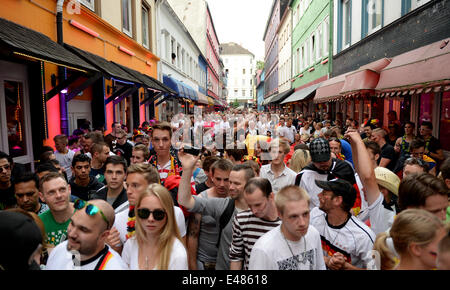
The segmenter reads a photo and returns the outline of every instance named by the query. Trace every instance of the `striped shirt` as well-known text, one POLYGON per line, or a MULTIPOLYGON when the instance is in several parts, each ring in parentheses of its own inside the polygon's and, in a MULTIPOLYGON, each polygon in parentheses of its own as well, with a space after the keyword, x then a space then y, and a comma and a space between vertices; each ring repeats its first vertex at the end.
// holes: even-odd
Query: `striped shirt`
POLYGON ((233 228, 232 241, 229 254, 230 260, 235 262, 244 261, 243 269, 247 271, 250 256, 253 246, 258 239, 267 232, 280 225, 282 221, 278 218, 274 221, 264 220, 255 216, 251 210, 245 210, 236 215, 233 221, 233 228))

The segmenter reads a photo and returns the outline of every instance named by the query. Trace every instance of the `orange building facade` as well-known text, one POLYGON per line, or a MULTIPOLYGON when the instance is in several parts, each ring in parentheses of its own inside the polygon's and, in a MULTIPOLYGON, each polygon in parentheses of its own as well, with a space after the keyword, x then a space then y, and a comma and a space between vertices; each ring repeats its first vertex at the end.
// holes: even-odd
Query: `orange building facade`
MULTIPOLYGON (((73 1, 63 1, 62 40, 64 45, 54 47, 58 51, 63 48, 66 53, 59 55, 52 55, 53 50, 45 48, 56 44, 47 44, 48 40, 36 43, 34 36, 41 40, 36 32, 44 35, 54 42, 58 42, 57 25, 57 0, 4 0, 0 12, 0 18, 10 28, 2 33, 0 48, 0 97, 1 135, 0 150, 9 153, 16 162, 33 165, 44 145, 54 146, 53 137, 59 134, 70 134, 87 119, 93 127, 104 127, 105 134, 110 133, 112 122, 120 122, 126 126, 130 132, 144 121, 159 115, 154 106, 155 99, 168 91, 156 80, 159 57, 152 53, 152 44, 146 48, 142 43, 142 37, 137 37, 137 22, 144 18, 133 18, 134 27, 131 37, 100 16, 99 7, 93 11, 88 7, 73 1), (74 52, 69 47, 103 58, 108 66, 101 67, 99 63, 74 52), (67 52, 71 57, 64 57, 67 52)), ((152 35, 151 17, 148 22, 150 40, 152 35)), ((121 11, 120 1, 111 1, 111 5, 119 5, 121 11)), ((96 5, 101 1, 95 0, 96 5)), ((133 1, 133 5, 140 5, 133 1)), ((136 15, 136 8, 132 8, 136 15)))

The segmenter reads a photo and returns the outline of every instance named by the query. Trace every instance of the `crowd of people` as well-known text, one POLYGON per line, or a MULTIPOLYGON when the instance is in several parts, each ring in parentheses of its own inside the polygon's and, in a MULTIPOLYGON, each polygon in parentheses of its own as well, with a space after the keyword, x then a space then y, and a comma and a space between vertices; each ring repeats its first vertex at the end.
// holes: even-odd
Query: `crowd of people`
POLYGON ((344 270, 371 269, 450 270, 450 209, 449 205, 450 181, 450 158, 446 158, 438 140, 432 136, 432 123, 423 121, 416 135, 415 124, 411 122, 400 123, 394 112, 388 112, 389 121, 383 128, 377 119, 368 119, 360 126, 357 121, 337 113, 334 120, 329 113, 308 115, 227 110, 215 113, 178 114, 166 121, 145 122, 131 132, 121 123, 113 123, 109 135, 101 128, 91 129, 86 125, 69 135, 54 136, 54 146, 45 146, 33 173, 0 151, 0 233, 8 238, 0 256, 0 269, 93 270, 113 269, 118 270, 344 270))

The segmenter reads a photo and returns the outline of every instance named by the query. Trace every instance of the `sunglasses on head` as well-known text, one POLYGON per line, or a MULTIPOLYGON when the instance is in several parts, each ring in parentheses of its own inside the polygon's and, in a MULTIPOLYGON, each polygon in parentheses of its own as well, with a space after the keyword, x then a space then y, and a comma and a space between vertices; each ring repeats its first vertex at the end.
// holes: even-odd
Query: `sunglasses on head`
POLYGON ((92 204, 90 204, 83 200, 79 199, 77 199, 74 204, 74 206, 76 210, 80 210, 86 207, 86 214, 90 215, 88 216, 93 216, 98 213, 100 213, 103 219, 107 224, 108 229, 109 227, 109 222, 108 220, 102 211, 96 206, 92 204))
POLYGON ((160 209, 156 209, 152 211, 146 208, 141 208, 137 210, 137 214, 139 218, 144 219, 149 219, 147 218, 151 215, 149 214, 153 214, 153 218, 157 221, 159 221, 163 220, 166 214, 164 210, 160 209))

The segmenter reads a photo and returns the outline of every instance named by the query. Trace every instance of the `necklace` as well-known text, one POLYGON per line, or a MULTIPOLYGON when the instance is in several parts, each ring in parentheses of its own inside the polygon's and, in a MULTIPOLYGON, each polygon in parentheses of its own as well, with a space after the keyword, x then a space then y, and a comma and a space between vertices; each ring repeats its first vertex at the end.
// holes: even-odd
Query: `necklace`
MULTIPOLYGON (((293 258, 297 263, 297 270, 299 270, 299 263, 300 265, 299 255, 296 256, 292 250, 292 249, 289 243, 281 229, 280 227, 281 234, 283 237, 293 257, 293 258)), ((304 253, 306 256, 306 240, 304 236, 303 235, 304 245, 304 253)))

